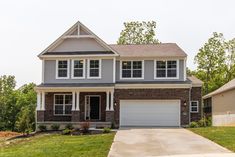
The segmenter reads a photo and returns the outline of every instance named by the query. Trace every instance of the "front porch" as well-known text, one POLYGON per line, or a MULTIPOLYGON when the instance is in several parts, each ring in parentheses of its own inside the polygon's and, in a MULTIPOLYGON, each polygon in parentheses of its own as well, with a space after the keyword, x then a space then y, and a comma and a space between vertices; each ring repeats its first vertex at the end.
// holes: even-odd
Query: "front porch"
POLYGON ((74 125, 76 127, 80 127, 81 122, 90 121, 91 127, 105 127, 110 126, 114 121, 114 88, 102 89, 91 89, 87 88, 85 89, 59 89, 61 90, 55 89, 43 89, 37 90, 37 125, 41 124, 46 125, 58 124, 62 125, 62 127, 69 123, 74 125))

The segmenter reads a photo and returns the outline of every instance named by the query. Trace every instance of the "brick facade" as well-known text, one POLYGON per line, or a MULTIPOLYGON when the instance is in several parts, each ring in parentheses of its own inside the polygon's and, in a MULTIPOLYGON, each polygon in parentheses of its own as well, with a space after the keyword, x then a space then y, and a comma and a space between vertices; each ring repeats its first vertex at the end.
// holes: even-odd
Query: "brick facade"
MULTIPOLYGON (((162 100, 176 99, 180 100, 181 104, 181 125, 188 125, 190 117, 192 121, 201 119, 201 87, 193 87, 191 90, 188 88, 168 89, 115 89, 114 94, 114 101, 116 105, 114 105, 114 111, 105 111, 106 107, 106 92, 80 92, 80 111, 72 111, 72 115, 68 116, 54 116, 54 95, 59 93, 46 93, 45 98, 45 111, 37 111, 37 121, 40 122, 45 121, 50 122, 50 121, 73 122, 80 122, 85 121, 85 95, 99 95, 101 98, 101 115, 100 119, 92 122, 115 122, 116 125, 119 125, 119 120, 120 100, 136 99, 143 100, 151 99, 162 100), (200 109, 199 113, 189 113, 190 107, 190 101, 189 103, 190 97, 190 91, 191 91, 191 100, 199 101, 199 109, 200 109)), ((61 93, 64 94, 66 93, 61 93)))
POLYGON ((150 99, 156 99, 161 100, 166 99, 164 100, 175 99, 180 99, 181 101, 181 125, 188 125, 189 123, 189 89, 184 89, 178 88, 180 89, 115 89, 115 99, 116 103, 115 110, 115 121, 118 125, 119 123, 119 114, 120 104, 120 100, 137 99, 141 100, 150 99), (185 107, 184 103, 188 104, 185 107))
POLYGON ((202 88, 200 87, 193 87, 191 90, 191 100, 194 101, 198 101, 199 105, 199 110, 201 110, 197 113, 191 113, 191 121, 197 121, 201 119, 202 113, 202 88))

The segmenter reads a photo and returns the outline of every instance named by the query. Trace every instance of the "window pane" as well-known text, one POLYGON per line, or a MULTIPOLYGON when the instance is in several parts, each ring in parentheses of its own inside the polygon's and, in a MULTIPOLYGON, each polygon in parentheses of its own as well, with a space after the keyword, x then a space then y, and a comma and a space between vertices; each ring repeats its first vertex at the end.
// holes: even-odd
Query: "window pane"
POLYGON ((131 61, 123 61, 122 64, 122 69, 131 69, 131 61))
POLYGON ((176 70, 167 70, 167 77, 176 77, 176 70))
POLYGON ((142 61, 133 61, 133 69, 141 69, 142 67, 142 61))
POLYGON ((90 60, 90 68, 99 68, 99 60, 90 60))
POLYGON ((99 75, 99 69, 90 69, 90 77, 98 77, 99 75))
POLYGON ((63 105, 55 105, 55 114, 63 114, 63 105))
POLYGON ((72 108, 72 105, 65 105, 65 114, 71 114, 72 112, 71 113, 72 108))
POLYGON ((177 62, 175 61, 167 61, 167 68, 176 68, 177 66, 177 62))
POLYGON ((58 72, 58 76, 61 77, 67 77, 67 69, 59 69, 58 72))
POLYGON ((165 69, 166 67, 166 61, 157 61, 157 67, 155 68, 161 68, 165 69))
POLYGON ((55 95, 55 104, 63 104, 63 95, 55 95))
POLYGON ((65 95, 65 104, 72 104, 72 95, 65 95))
POLYGON ((58 68, 67 68, 67 61, 66 60, 64 61, 58 61, 58 68))
POLYGON ((83 68, 83 60, 75 60, 74 63, 74 68, 83 68))
POLYGON ((125 78, 130 78, 131 76, 131 70, 122 70, 122 77, 125 78))
POLYGON ((74 77, 83 77, 83 69, 74 69, 74 77))
POLYGON ((157 70, 156 76, 157 75, 156 77, 166 77, 166 70, 157 70))
POLYGON ((142 77, 142 70, 133 70, 133 77, 136 78, 142 77))
POLYGON ((197 112, 197 107, 193 107, 192 106, 191 111, 193 111, 197 112))

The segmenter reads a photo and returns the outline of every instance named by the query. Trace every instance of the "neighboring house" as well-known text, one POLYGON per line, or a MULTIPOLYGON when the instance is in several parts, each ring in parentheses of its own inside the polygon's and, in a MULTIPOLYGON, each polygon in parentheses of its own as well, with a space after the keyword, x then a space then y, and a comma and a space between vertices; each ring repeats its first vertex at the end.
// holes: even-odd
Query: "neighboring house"
POLYGON ((139 45, 108 45, 81 23, 79 21, 67 31, 38 56, 42 61, 42 83, 35 88, 37 92, 37 124, 50 125, 54 123, 58 123, 62 125, 69 123, 79 126, 80 123, 89 120, 92 126, 102 127, 103 126, 109 126, 113 123, 117 126, 184 126, 189 124, 193 120, 199 120, 201 117, 201 92, 202 82, 194 77, 186 78, 186 53, 174 43, 153 44, 139 45))
POLYGON ((204 106, 211 108, 212 120, 213 126, 218 126, 235 125, 235 79, 232 80, 220 88, 208 94, 203 97, 204 106))

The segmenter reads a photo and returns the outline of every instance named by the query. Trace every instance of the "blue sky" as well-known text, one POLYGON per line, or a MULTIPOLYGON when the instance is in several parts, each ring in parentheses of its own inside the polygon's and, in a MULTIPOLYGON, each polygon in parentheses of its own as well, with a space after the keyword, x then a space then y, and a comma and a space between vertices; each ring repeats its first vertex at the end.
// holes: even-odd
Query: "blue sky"
POLYGON ((191 70, 196 68, 193 59, 199 49, 215 31, 223 33, 226 39, 230 39, 235 37, 235 0, 197 0, 193 1, 185 0, 102 0, 97 1, 85 0, 9 0, 5 1, 0 1, 0 40, 1 44, 0 57, 0 75, 15 75, 18 87, 26 83, 33 82, 39 84, 41 81, 41 62, 37 57, 37 55, 78 20, 84 24, 107 43, 116 43, 120 33, 123 28, 123 22, 130 21, 144 21, 153 20, 157 22, 157 38, 162 42, 176 42, 188 55, 188 66, 191 70))

